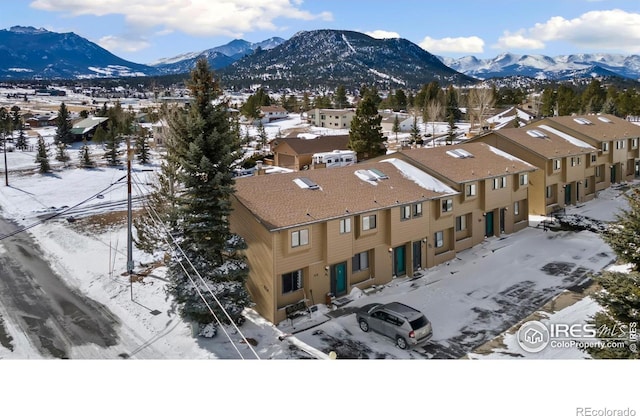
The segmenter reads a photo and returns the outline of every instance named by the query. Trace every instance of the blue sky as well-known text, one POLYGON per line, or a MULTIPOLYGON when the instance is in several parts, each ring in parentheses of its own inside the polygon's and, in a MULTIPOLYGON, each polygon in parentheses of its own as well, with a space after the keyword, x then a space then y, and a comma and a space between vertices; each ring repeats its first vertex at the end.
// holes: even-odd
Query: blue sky
POLYGON ((640 2, 636 0, 544 0, 530 1, 496 0, 254 0, 2 0, 0 28, 5 29, 15 25, 40 27, 57 32, 74 32, 98 44, 124 59, 140 63, 149 63, 158 59, 219 46, 237 38, 255 42, 276 36, 287 39, 298 31, 330 28, 359 31, 378 37, 401 37, 418 44, 431 53, 451 57, 473 55, 480 58, 494 57, 503 52, 554 56, 575 53, 607 53, 640 54, 640 2))

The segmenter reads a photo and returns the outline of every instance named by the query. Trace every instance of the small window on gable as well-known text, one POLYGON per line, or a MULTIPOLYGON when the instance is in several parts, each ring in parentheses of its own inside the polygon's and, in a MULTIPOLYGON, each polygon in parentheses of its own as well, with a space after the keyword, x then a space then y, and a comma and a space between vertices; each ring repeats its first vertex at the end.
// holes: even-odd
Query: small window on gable
POLYGON ((401 220, 406 220, 411 218, 411 206, 407 205, 401 207, 401 220))
POLYGON ((417 203, 413 205, 413 215, 414 217, 418 217, 422 216, 422 203, 417 203))
POLYGON ((442 201, 442 212, 449 212, 453 210, 453 200, 451 199, 445 199, 443 200, 442 201))
POLYGON ((351 231, 351 218, 343 218, 345 219, 341 219, 339 224, 340 230, 340 234, 344 234, 352 232, 351 231))
POLYGON ((608 152, 609 150, 609 142, 603 142, 601 148, 603 153, 604 152, 608 152))
POLYGON ((369 230, 377 228, 376 227, 376 215, 368 215, 362 217, 362 230, 365 231, 369 230))
POLYGON ((526 173, 524 173, 520 175, 520 180, 519 184, 522 186, 526 186, 528 183, 528 174, 526 173))
POLYGON ((309 244, 309 230, 307 229, 300 229, 302 230, 292 231, 291 234, 291 247, 297 247, 307 245, 309 244))
POLYGON ((477 191, 476 190, 476 184, 467 184, 466 187, 466 196, 475 196, 477 191))

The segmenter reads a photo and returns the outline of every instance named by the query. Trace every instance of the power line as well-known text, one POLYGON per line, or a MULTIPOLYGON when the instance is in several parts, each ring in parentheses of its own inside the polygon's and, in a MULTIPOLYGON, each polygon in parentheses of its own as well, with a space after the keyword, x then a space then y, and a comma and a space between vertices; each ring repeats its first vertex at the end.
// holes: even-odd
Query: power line
MULTIPOLYGON (((153 207, 148 204, 144 204, 145 208, 156 226, 160 226, 170 238, 179 251, 217 304, 231 324, 240 335, 246 344, 257 359, 261 359, 255 351, 242 332, 231 318, 217 297, 212 291, 207 283, 184 252, 179 244, 166 227, 153 207), (157 218, 157 221, 149 211, 153 211, 157 218)), ((181 260, 177 261, 185 274, 193 285, 195 289, 220 327, 243 360, 244 358, 236 346, 219 319, 205 298, 195 281, 185 267, 181 260)), ((140 188, 141 184, 136 176, 135 185, 141 194, 143 193, 140 188)), ((162 238, 169 247, 171 244, 166 238, 162 238)))

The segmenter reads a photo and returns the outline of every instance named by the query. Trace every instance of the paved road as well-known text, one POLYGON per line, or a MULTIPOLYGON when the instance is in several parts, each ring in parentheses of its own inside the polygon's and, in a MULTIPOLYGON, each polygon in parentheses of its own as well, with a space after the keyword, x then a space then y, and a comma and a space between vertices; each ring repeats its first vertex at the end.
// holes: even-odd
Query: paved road
MULTIPOLYGON (((11 350, 11 341, 3 327, 2 320, 11 322, 20 328, 28 336, 35 348, 45 357, 70 358, 70 347, 92 344, 98 347, 106 348, 115 345, 119 342, 116 330, 120 325, 118 319, 103 305, 74 292, 50 267, 30 235, 25 232, 0 241, 0 302, 7 316, 0 317, 0 344, 11 350)), ((16 225, 0 217, 0 236, 9 234, 17 229, 16 225)))

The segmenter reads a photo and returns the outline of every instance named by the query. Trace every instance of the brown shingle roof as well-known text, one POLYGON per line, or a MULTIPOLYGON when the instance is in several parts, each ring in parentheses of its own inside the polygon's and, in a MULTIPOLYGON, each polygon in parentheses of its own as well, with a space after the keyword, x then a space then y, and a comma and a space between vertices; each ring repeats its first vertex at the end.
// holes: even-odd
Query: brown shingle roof
POLYGON ((334 135, 332 136, 320 136, 314 139, 290 138, 284 138, 276 139, 275 143, 274 152, 277 152, 278 146, 284 143, 288 144, 298 155, 310 155, 316 153, 333 151, 334 150, 346 150, 348 149, 347 145, 349 141, 349 135, 334 135))
POLYGON ((640 126, 613 115, 605 114, 602 115, 561 116, 544 119, 539 123, 548 121, 550 125, 556 123, 590 137, 599 142, 625 138, 640 137, 640 126), (592 124, 581 124, 575 120, 583 119, 587 120, 592 124))
POLYGON ((394 206, 436 198, 445 194, 426 189, 404 175, 392 163, 369 162, 347 167, 311 170, 291 173, 261 175, 237 179, 235 196, 269 231, 366 212, 374 211, 394 206), (376 185, 359 178, 354 172, 373 167, 388 175, 388 179, 377 180, 376 185), (319 186, 318 190, 304 189, 297 185, 293 180, 302 177, 308 178, 319 186))
POLYGON ((532 171, 538 169, 528 163, 511 156, 507 156, 502 152, 484 143, 465 143, 457 145, 404 150, 400 153, 405 158, 443 176, 456 183, 461 183, 505 175, 505 173, 515 174, 515 173, 532 171), (449 153, 457 149, 464 149, 474 157, 460 158, 454 157, 449 153))
POLYGON ((512 141, 529 150, 545 158, 550 159, 560 157, 587 154, 595 151, 596 149, 586 143, 582 147, 573 143, 579 143, 577 138, 572 142, 565 139, 560 135, 553 131, 543 128, 544 124, 540 124, 535 127, 511 128, 503 128, 492 133, 499 135, 498 141, 502 138, 512 141), (535 137, 537 131, 546 137, 535 137), (532 131, 534 135, 530 135, 532 131))

